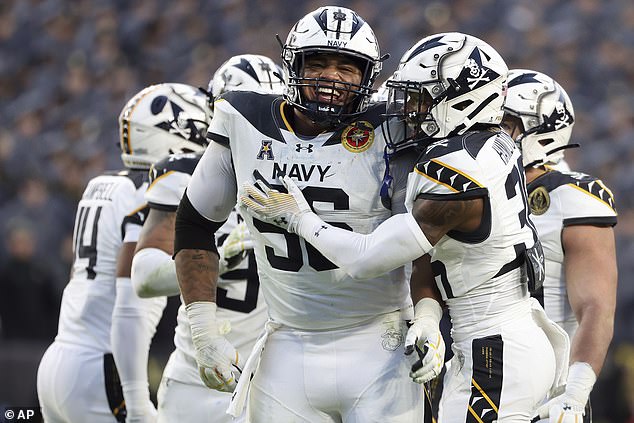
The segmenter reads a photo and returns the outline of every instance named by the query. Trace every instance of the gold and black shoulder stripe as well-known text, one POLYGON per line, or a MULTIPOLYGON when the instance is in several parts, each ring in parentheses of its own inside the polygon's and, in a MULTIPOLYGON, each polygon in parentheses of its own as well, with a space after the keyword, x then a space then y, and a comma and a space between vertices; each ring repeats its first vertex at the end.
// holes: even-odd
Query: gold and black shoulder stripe
MULTIPOLYGON (((485 195, 487 191, 486 187, 474 178, 460 170, 449 165, 438 159, 434 159, 416 164, 414 171, 438 184, 447 188, 455 194, 457 198, 463 199, 479 197, 485 195)), ((420 197, 431 199, 437 195, 421 193, 420 197)))

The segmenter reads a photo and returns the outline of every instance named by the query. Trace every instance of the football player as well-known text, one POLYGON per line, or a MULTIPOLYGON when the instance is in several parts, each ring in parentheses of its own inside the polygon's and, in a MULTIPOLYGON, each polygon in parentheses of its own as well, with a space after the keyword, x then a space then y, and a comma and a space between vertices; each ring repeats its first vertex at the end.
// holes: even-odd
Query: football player
POLYGON ((543 280, 543 257, 534 226, 530 221, 520 153, 514 142, 500 127, 508 69, 504 61, 492 47, 476 37, 459 33, 443 33, 424 38, 405 53, 393 77, 387 84, 389 90, 388 113, 402 120, 406 136, 389 137, 395 150, 407 144, 415 145, 423 151, 408 181, 406 204, 411 213, 393 216, 371 233, 349 233, 327 223, 311 209, 288 173, 282 180, 289 194, 256 185, 247 185, 240 199, 258 219, 287 229, 289 233, 298 234, 348 274, 373 285, 373 278, 414 259, 411 287, 415 315, 405 341, 406 353, 421 359, 412 366, 411 376, 415 382, 423 383, 437 376, 442 368, 445 348, 439 328, 443 301, 448 307, 453 325, 452 333, 454 354, 445 377, 438 418, 445 422, 529 421, 537 405, 546 395, 562 371, 557 365, 553 344, 563 347, 560 356, 566 357, 567 336, 556 324, 547 320, 544 311, 529 295, 529 287, 543 280))
POLYGON ((602 367, 612 338, 616 300, 617 272, 613 226, 618 222, 613 195, 601 180, 586 174, 560 169, 565 149, 578 145, 569 143, 575 119, 572 102, 564 89, 550 77, 542 73, 530 70, 517 69, 509 72, 508 90, 502 126, 520 146, 528 185, 528 198, 534 222, 544 249, 546 262, 544 288, 534 294, 543 305, 548 316, 562 327, 571 338, 570 366, 565 390, 553 393, 551 400, 538 410, 538 415, 550 422, 582 422, 590 422, 589 394, 602 367))
POLYGON ((165 299, 140 300, 134 295, 130 281, 130 264, 137 239, 147 210, 143 196, 147 186, 148 169, 154 161, 171 153, 202 150, 206 144, 205 135, 209 120, 206 96, 193 87, 181 84, 161 84, 148 87, 137 94, 126 104, 119 118, 121 156, 126 169, 98 176, 89 182, 78 205, 73 236, 74 261, 70 280, 63 293, 57 337, 42 358, 38 371, 37 388, 44 419, 48 422, 142 422, 155 420, 156 411, 149 397, 147 374, 147 357, 150 341, 165 304, 165 299))
POLYGON ((405 178, 415 159, 404 154, 396 158, 383 185, 385 140, 380 128, 384 121, 384 105, 368 106, 382 58, 372 28, 355 12, 344 7, 326 6, 309 13, 294 25, 283 46, 282 55, 286 89, 283 97, 244 92, 229 92, 216 101, 208 138, 212 141, 194 172, 177 211, 175 246, 176 269, 190 325, 197 359, 204 382, 213 389, 235 392, 228 412, 237 416, 247 402, 246 418, 252 421, 361 422, 410 422, 423 420, 422 388, 407 379, 409 365, 402 353, 407 319, 412 317, 408 287, 401 268, 368 281, 355 281, 299 237, 260 219, 245 218, 254 246, 261 286, 271 316, 247 361, 225 337, 217 312, 216 280, 218 273, 218 255, 211 236, 218 231, 236 203, 237 187, 256 178, 263 184, 277 185, 280 175, 289 175, 296 179, 317 213, 335 226, 364 233, 371 231, 393 214, 404 211, 405 178))
MULTIPOLYGON (((132 267, 132 282, 139 296, 148 297, 180 294, 173 258, 174 224, 177 207, 193 171, 201 156, 197 154, 172 155, 154 164, 150 173, 150 185, 145 195, 150 211, 140 235, 132 267)), ((259 288, 259 281, 249 233, 241 217, 234 211, 217 233, 218 250, 220 255, 217 294, 217 319, 228 322, 226 337, 243 357, 248 356, 268 317, 265 304, 259 288)), ((211 422, 218 423, 235 421, 226 413, 231 397, 231 393, 209 390, 200 378, 185 308, 182 304, 178 311, 174 340, 175 348, 164 370, 158 393, 158 422, 211 422)), ((232 57, 216 71, 209 84, 208 92, 213 99, 225 92, 235 90, 257 91, 280 95, 283 89, 280 68, 267 56, 246 54, 232 57)))

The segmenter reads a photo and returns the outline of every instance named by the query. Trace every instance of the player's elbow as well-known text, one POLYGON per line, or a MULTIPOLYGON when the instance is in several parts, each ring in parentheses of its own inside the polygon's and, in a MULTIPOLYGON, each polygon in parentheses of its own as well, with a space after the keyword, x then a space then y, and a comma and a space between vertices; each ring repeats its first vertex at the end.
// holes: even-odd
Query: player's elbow
POLYGON ((143 298, 150 298, 154 297, 176 295, 180 293, 176 276, 174 263, 169 254, 162 250, 154 248, 145 248, 138 251, 135 255, 132 262, 131 279, 133 287, 138 297, 143 298))
POLYGON ((353 279, 357 281, 371 279, 379 276, 387 272, 387 271, 378 268, 369 263, 364 260, 358 260, 354 262, 349 264, 345 269, 346 273, 353 279))

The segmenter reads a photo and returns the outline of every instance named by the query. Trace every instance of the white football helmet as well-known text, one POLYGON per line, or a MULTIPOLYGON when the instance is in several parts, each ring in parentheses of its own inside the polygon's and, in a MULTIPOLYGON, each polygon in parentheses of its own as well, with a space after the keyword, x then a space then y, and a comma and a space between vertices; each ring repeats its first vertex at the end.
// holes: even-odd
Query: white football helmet
POLYGON ((578 146, 578 144, 569 144, 575 119, 572 103, 566 92, 558 83, 548 76, 536 71, 519 69, 509 71, 507 97, 504 109, 506 114, 519 118, 523 126, 522 134, 516 139, 522 151, 523 163, 525 167, 559 163, 564 157, 564 149, 578 146))
POLYGON ((388 143, 391 147, 402 148, 405 144, 420 143, 427 143, 434 139, 440 139, 461 134, 478 124, 487 125, 498 125, 502 118, 508 68, 501 56, 487 43, 471 35, 453 32, 433 35, 422 39, 404 54, 397 69, 392 77, 387 83, 389 90, 387 115, 401 119, 405 125, 405 137, 389 137, 388 143))
POLYGON ((170 154, 204 150, 208 143, 205 137, 210 121, 210 112, 206 96, 198 89, 188 85, 177 83, 162 83, 145 88, 128 101, 119 116, 121 157, 125 167, 137 169, 149 169, 154 162, 170 154))
POLYGON ((337 124, 343 120, 365 111, 370 101, 373 85, 382 68, 379 45, 372 29, 355 11, 339 6, 324 6, 306 15, 293 26, 282 49, 283 68, 286 85, 285 100, 313 119, 337 124), (322 78, 305 78, 303 68, 308 55, 331 53, 345 55, 357 63, 362 75, 361 84, 348 84, 344 90, 355 94, 354 101, 344 106, 333 104, 332 100, 326 103, 304 99, 301 88, 307 86, 333 88, 332 81, 322 78))
POLYGON ((281 67, 268 57, 262 55, 246 54, 233 56, 223 63, 214 74, 208 85, 208 93, 210 96, 210 104, 223 93, 229 91, 257 91, 275 94, 282 94, 284 90, 284 86, 281 67))

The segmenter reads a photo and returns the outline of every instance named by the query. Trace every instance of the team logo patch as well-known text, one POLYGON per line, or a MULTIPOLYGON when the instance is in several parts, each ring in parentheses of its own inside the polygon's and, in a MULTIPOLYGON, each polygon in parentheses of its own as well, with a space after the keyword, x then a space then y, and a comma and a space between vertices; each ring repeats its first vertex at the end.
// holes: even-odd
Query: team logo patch
POLYGON ((550 197, 548 192, 546 188, 542 186, 539 186, 531 192, 528 199, 532 214, 536 215, 536 216, 544 214, 548 209, 550 205, 550 197))
POLYGON ((402 345, 403 341, 403 337, 402 333, 398 330, 393 328, 390 328, 381 336, 382 340, 382 346, 385 350, 390 351, 394 351, 402 345))
POLYGON ((343 146, 349 151, 355 153, 363 152, 369 149, 374 140, 374 128, 368 121, 358 121, 347 127, 342 133, 341 138, 343 146))
POLYGON ((270 140, 262 140, 262 144, 260 149, 256 158, 259 160, 274 160, 274 157, 272 147, 272 141, 270 140))

